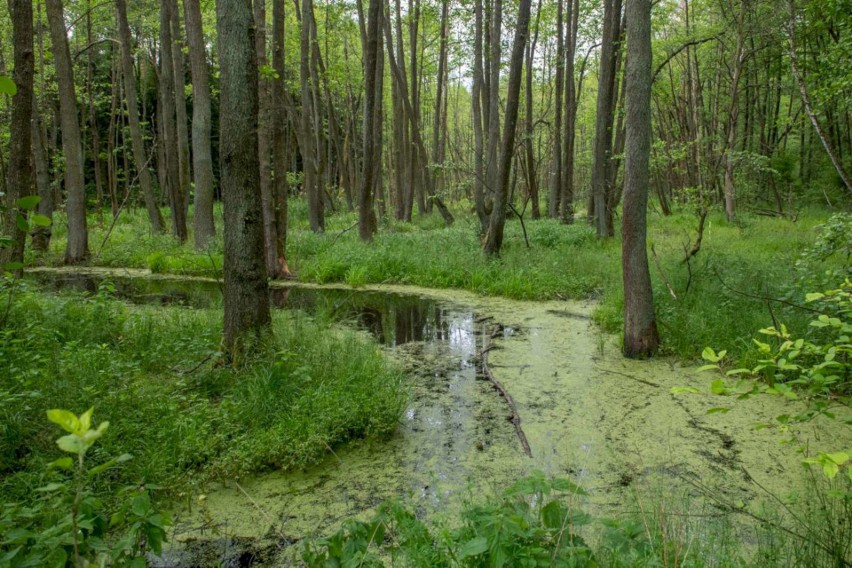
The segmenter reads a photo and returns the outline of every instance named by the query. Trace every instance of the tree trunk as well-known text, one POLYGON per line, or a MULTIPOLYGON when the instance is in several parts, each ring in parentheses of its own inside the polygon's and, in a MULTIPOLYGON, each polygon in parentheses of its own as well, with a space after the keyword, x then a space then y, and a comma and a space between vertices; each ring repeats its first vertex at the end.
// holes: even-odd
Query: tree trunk
MULTIPOLYGON (((563 139, 562 112, 563 108, 562 104, 565 80, 565 54, 564 43, 565 37, 563 19, 563 6, 564 2, 560 0, 557 4, 556 27, 557 40, 555 84, 555 104, 553 138, 553 143, 551 157, 551 182, 548 197, 548 217, 556 218, 559 212, 562 189, 563 165, 562 149, 563 139)), ((568 81, 573 82, 573 77, 569 76, 568 81)))
POLYGON ((624 354, 628 357, 645 357, 654 354, 660 344, 656 324, 646 246, 646 218, 649 183, 649 168, 651 141, 651 65, 652 61, 651 42, 651 0, 627 0, 627 16, 628 50, 626 76, 626 144, 624 198, 622 229, 622 261, 624 296, 624 354))
POLYGON ((184 203, 185 197, 182 191, 178 138, 175 105, 176 101, 171 26, 171 15, 173 0, 161 0, 160 27, 160 70, 158 79, 159 103, 158 121, 162 128, 163 159, 165 163, 164 174, 161 179, 167 187, 172 213, 173 234, 183 243, 188 238, 184 203))
POLYGON ((617 55, 616 47, 621 10, 621 0, 604 0, 605 7, 598 87, 597 106, 592 178, 592 192, 594 207, 594 220, 598 237, 609 237, 607 219, 612 213, 607 206, 608 183, 610 178, 612 143, 612 132, 614 117, 614 101, 615 71, 617 55))
MULTIPOLYGON (((494 204, 484 245, 484 253, 490 256, 499 254, 502 244, 510 175, 519 105, 519 99, 522 76, 525 45, 528 37, 531 5, 531 0, 521 0, 518 15, 510 64, 509 80, 506 103, 506 107, 494 204)), ((492 121, 497 117, 491 116, 492 121)))
POLYGON ((32 123, 34 104, 34 93, 33 88, 34 78, 33 13, 32 0, 10 0, 9 6, 12 23, 14 62, 13 79, 18 89, 12 100, 12 114, 10 124, 11 137, 9 147, 9 159, 6 175, 6 203, 7 209, 3 221, 3 233, 13 239, 10 247, 0 248, 0 266, 10 262, 23 263, 26 232, 17 226, 16 218, 20 215, 26 219, 29 211, 16 208, 17 199, 33 194, 33 181, 30 166, 30 158, 32 151, 32 123))
MULTIPOLYGON (((32 145, 33 159, 36 181, 37 192, 40 198, 37 212, 52 221, 54 209, 54 197, 50 177, 49 160, 47 150, 46 132, 38 113, 37 99, 33 96, 32 145)), ((38 226, 34 227, 32 233, 32 247, 36 252, 47 252, 52 232, 52 225, 46 227, 38 226)))
POLYGON ((382 130, 381 117, 382 95, 378 88, 380 81, 379 72, 381 68, 378 59, 383 56, 381 38, 382 34, 383 0, 369 0, 366 30, 366 50, 364 56, 365 95, 363 133, 363 143, 364 151, 362 179, 358 194, 359 222, 359 237, 365 241, 370 241, 377 230, 377 222, 373 206, 372 191, 381 166, 381 138, 382 130))
MULTIPOLYGON (((565 48, 565 100, 562 168, 561 169, 562 194, 560 200, 560 218, 563 223, 570 224, 574 222, 574 168, 575 129, 579 94, 579 88, 575 88, 574 77, 574 60, 577 42, 579 17, 579 0, 574 0, 568 3, 569 9, 566 18, 568 26, 565 48)), ((580 88, 582 85, 582 76, 584 72, 585 61, 580 70, 580 88)))
POLYGON ((184 224, 186 220, 191 192, 191 175, 188 126, 186 103, 186 71, 179 9, 177 0, 169 0, 172 35, 172 60, 174 67, 175 119, 177 139, 180 192, 182 198, 184 224))
POLYGON ((292 277, 286 258, 288 199, 287 173, 288 169, 288 145, 285 139, 286 107, 285 98, 285 23, 284 0, 273 0, 273 65, 276 75, 273 79, 272 92, 274 117, 272 134, 273 146, 273 201, 276 239, 275 246, 277 261, 276 271, 270 273, 270 277, 292 277))
POLYGON ((68 223, 68 236, 65 257, 65 264, 77 264, 85 261, 88 257, 88 239, 86 213, 86 200, 84 180, 84 164, 71 57, 67 37, 62 0, 45 0, 53 48, 55 68, 58 85, 63 152, 65 157, 65 183, 67 195, 66 208, 68 223))
POLYGON ((484 186, 485 182, 484 137, 484 125, 483 106, 484 92, 483 85, 484 81, 483 48, 483 11, 482 0, 474 0, 475 33, 472 96, 472 103, 474 138, 474 191, 475 211, 479 220, 480 228, 480 234, 485 234, 488 222, 488 215, 485 209, 485 203, 484 186))
POLYGON ((312 29, 311 6, 312 0, 302 0, 301 19, 301 40, 300 69, 301 91, 301 127, 300 144, 304 176, 303 181, 308 204, 308 217, 311 230, 315 232, 323 232, 325 223, 321 181, 318 176, 317 163, 318 150, 315 140, 317 126, 313 121, 315 112, 313 91, 317 86, 313 84, 310 66, 312 54, 311 43, 315 37, 312 29))
POLYGON ((127 17, 125 0, 116 0, 116 14, 119 39, 121 50, 121 61, 124 84, 125 97, 134 163, 149 219, 152 228, 155 233, 162 233, 164 229, 164 222, 155 198, 153 190, 147 156, 145 151, 138 113, 138 99, 134 72, 130 30, 127 17))
POLYGON ((194 237, 196 250, 204 250, 215 235, 215 228, 213 211, 214 193, 214 180, 211 141, 211 107, 207 60, 202 25, 202 18, 199 0, 184 0, 184 9, 191 70, 193 114, 192 119, 192 148, 193 170, 195 184, 194 205, 194 237))
POLYGON ((435 104, 433 118, 432 145, 432 152, 431 161, 433 168, 432 180, 433 184, 431 191, 433 195, 438 195, 443 174, 440 168, 442 164, 441 153, 441 132, 442 118, 446 110, 444 106, 445 84, 445 76, 447 65, 448 50, 447 41, 449 23, 448 18, 449 0, 441 0, 441 9, 439 51, 435 104))
POLYGON ((258 74, 251 0, 217 0, 216 7, 221 80, 220 117, 220 147, 221 181, 224 215, 224 349, 233 363, 241 361, 248 336, 257 336, 270 325, 270 311, 263 248, 262 215, 260 197, 257 126, 258 114, 258 74))

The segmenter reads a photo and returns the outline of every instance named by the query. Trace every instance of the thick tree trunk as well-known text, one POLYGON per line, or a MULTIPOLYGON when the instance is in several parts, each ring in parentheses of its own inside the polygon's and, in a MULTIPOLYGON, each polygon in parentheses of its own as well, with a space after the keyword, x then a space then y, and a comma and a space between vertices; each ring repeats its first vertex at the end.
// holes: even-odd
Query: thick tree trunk
POLYGON ((624 295, 624 354, 628 357, 644 357, 652 355, 658 349, 659 337, 656 325, 646 246, 646 217, 649 180, 649 168, 651 141, 651 20, 651 0, 627 0, 627 15, 628 51, 626 77, 626 144, 624 202, 622 232, 622 260, 624 295))
POLYGON ((259 334, 270 325, 270 311, 263 248, 262 214, 260 196, 257 126, 258 114, 258 74, 251 0, 217 0, 217 25, 221 75, 220 122, 220 146, 221 180, 224 214, 224 347, 232 361, 237 362, 242 358, 248 336, 259 334))
MULTIPOLYGON (((270 77, 264 76, 259 78, 258 106, 258 122, 259 174, 263 221, 264 245, 265 259, 267 272, 270 278, 274 279, 278 277, 278 258, 277 243, 278 239, 273 196, 270 145, 272 110, 271 90, 270 77)), ((254 6, 255 44, 258 66, 262 69, 268 66, 266 51, 266 19, 267 13, 265 0, 254 0, 254 6)))
POLYGON ((47 13, 53 47, 55 68, 58 85, 63 152, 65 157, 65 185, 67 194, 66 209, 68 224, 68 236, 65 257, 65 264, 79 264, 88 258, 88 240, 83 156, 72 65, 68 43, 62 0, 46 0, 47 13))
POLYGON ((194 236, 196 250, 205 249, 215 234, 215 228, 213 211, 214 193, 214 180, 211 141, 211 107, 207 60, 202 25, 202 18, 199 0, 184 0, 184 9, 191 70, 193 106, 192 127, 192 148, 193 170, 195 184, 194 205, 194 236))
POLYGON ((125 0, 116 0, 116 14, 119 39, 121 50, 121 62, 124 84, 125 98, 134 164, 151 226, 155 233, 160 233, 164 231, 164 222, 155 198, 148 166, 148 160, 143 141, 138 112, 138 100, 133 63, 130 28, 128 23, 125 0))
POLYGON ((509 80, 506 103, 506 108, 500 154, 495 200, 484 245, 484 253, 490 256, 499 254, 502 244, 506 209, 508 197, 509 182, 519 107, 519 100, 522 77, 525 44, 528 38, 531 6, 531 0, 521 0, 518 15, 510 64, 509 80))
POLYGON ((34 80, 33 16, 32 0, 10 0, 9 5, 12 24, 14 59, 14 70, 13 79, 17 87, 17 91, 12 100, 12 113, 9 130, 13 133, 9 146, 9 160, 6 172, 6 203, 7 209, 3 221, 3 233, 13 239, 10 247, 0 248, 0 266, 10 262, 23 263, 25 242, 27 233, 17 226, 16 218, 19 214, 28 217, 28 210, 17 211, 16 200, 33 194, 33 181, 30 166, 30 157, 32 153, 32 123, 34 104, 33 84, 34 80))

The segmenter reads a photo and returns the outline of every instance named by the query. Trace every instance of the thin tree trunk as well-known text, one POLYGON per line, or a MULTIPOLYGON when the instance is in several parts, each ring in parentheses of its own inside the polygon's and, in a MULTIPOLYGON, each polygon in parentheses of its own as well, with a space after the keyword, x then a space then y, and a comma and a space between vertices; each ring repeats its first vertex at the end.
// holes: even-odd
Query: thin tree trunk
MULTIPOLYGON (((562 153, 563 136, 562 115, 563 105, 562 105, 565 81, 565 62, 566 62, 564 45, 565 41, 563 7, 564 1, 558 0, 557 5, 556 25, 557 43, 556 56, 554 129, 551 159, 551 182, 548 200, 548 216, 555 219, 559 212, 563 181, 563 160, 562 153)), ((568 81, 573 82, 573 77, 569 76, 568 81)))
POLYGON ((138 99, 134 72, 130 30, 128 24, 125 0, 116 0, 116 14, 121 52, 121 61, 125 95, 134 164, 151 226, 155 233, 164 233, 164 222, 154 195, 146 151, 145 151, 138 113, 138 99))
POLYGON ((812 105, 806 85, 799 69, 796 49, 795 26, 795 7, 792 0, 788 0, 790 19, 788 26, 790 59, 792 72, 796 81, 807 114, 811 123, 839 176, 848 190, 852 192, 852 179, 845 169, 841 160, 830 139, 826 134, 820 123, 812 105))
POLYGON ((287 182, 288 160, 288 145, 285 139, 286 107, 285 98, 285 23, 284 0, 273 0, 273 65, 276 75, 273 80, 272 91, 274 120, 272 132, 273 138, 273 200, 276 235, 275 248, 277 259, 277 269, 270 277, 292 277, 286 258, 286 251, 288 216, 288 187, 287 182))
POLYGON ((492 256, 499 254, 502 244, 509 185, 519 104, 525 45, 528 38, 531 4, 531 0, 521 0, 520 4, 511 57, 503 135, 501 145, 495 200, 483 249, 486 255, 492 256))
POLYGON ((624 202, 622 229, 622 261, 624 296, 624 354, 628 357, 645 357, 654 354, 659 345, 646 247, 646 217, 649 182, 649 168, 651 141, 651 66, 652 62, 651 41, 651 0, 627 0, 627 15, 628 51, 626 77, 626 144, 624 202))
POLYGON ((382 55, 382 28, 383 4, 382 0, 370 0, 368 7, 368 15, 366 29, 366 49, 364 57, 365 96, 363 134, 364 154, 362 179, 358 194, 359 224, 359 237, 365 241, 371 241, 377 229, 377 222, 373 206, 373 198, 372 194, 375 181, 380 171, 381 157, 381 108, 382 94, 376 87, 380 80, 378 74, 381 67, 378 60, 382 55))
POLYGON ((488 217, 485 207, 484 182, 485 184, 484 135, 483 97, 484 92, 483 37, 483 0, 474 0, 475 33, 472 96, 472 103, 474 138, 474 191, 475 211, 479 220, 481 235, 487 231, 488 217))
POLYGON ((66 209, 68 224, 68 236, 65 257, 65 264, 77 264, 85 261, 88 257, 88 238, 86 214, 86 200, 84 178, 84 164, 72 65, 68 43, 62 0, 46 0, 47 13, 53 46, 54 59, 59 95, 63 153, 65 157, 65 185, 67 194, 66 209))
POLYGON ((251 0, 217 0, 217 25, 221 80, 220 115, 220 146, 221 180, 224 216, 224 349, 233 363, 243 360, 248 337, 257 335, 270 326, 270 312, 263 247, 262 213, 261 209, 257 128, 258 112, 258 76, 251 0))
POLYGON ((202 25, 202 18, 199 0, 184 0, 184 9, 191 70, 193 106, 192 127, 192 148, 193 170, 195 184, 194 205, 194 237, 196 250, 205 249, 215 234, 215 228, 213 211, 214 193, 214 180, 211 141, 211 107, 207 60, 202 25))
POLYGON ((158 121, 162 128, 163 157, 165 164, 164 174, 161 179, 167 186, 172 213, 172 226, 174 235, 183 243, 188 238, 184 202, 185 197, 182 191, 178 138, 175 105, 176 101, 171 26, 171 15, 173 0, 161 0, 160 29, 160 64, 158 81, 159 97, 158 121))
POLYGON ((177 139, 180 192, 182 199, 184 223, 187 215, 191 191, 191 174, 188 123, 186 104, 186 72, 180 16, 177 0, 169 0, 172 35, 172 60, 174 67, 175 119, 177 139))

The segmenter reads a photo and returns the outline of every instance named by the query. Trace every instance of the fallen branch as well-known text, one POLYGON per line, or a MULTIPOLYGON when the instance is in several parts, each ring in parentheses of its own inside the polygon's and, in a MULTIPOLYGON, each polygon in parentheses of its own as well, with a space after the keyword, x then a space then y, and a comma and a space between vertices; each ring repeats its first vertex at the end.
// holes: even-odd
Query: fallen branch
POLYGON ((492 347, 490 340, 494 335, 485 333, 485 345, 481 353, 481 365, 482 371, 485 376, 506 401, 511 413, 511 422, 513 423, 515 430, 525 454, 529 457, 532 457, 531 449, 521 425, 521 419, 514 401, 512 397, 499 381, 494 377, 489 368, 487 360, 487 355, 492 347))
POLYGON ((614 370, 597 367, 600 370, 604 372, 618 375, 635 381, 652 387, 658 388, 662 385, 643 379, 639 378, 629 374, 614 370))

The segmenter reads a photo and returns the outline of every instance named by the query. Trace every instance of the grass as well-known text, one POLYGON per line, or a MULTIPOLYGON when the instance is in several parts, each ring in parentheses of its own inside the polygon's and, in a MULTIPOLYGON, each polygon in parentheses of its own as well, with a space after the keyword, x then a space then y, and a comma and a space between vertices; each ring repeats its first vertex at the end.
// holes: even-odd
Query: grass
MULTIPOLYGON (((310 465, 326 455, 329 448, 354 438, 386 435, 393 431, 407 401, 401 373, 388 365, 376 345, 357 333, 316 323, 297 311, 275 312, 272 339, 259 346, 246 366, 236 370, 215 365, 221 333, 221 311, 164 307, 133 307, 110 297, 107 290, 91 298, 72 294, 48 295, 20 283, 5 326, 0 326, 0 498, 25 500, 58 474, 46 466, 60 455, 55 445, 58 429, 46 421, 45 412, 51 408, 65 408, 79 414, 93 405, 96 423, 108 419, 112 425, 89 459, 96 463, 128 451, 135 458, 99 481, 105 496, 128 484, 155 484, 168 487, 173 495, 212 478, 238 476, 268 468, 290 469, 310 465)), ((7 282, 0 290, 5 301, 9 290, 7 282)))
MULTIPOLYGON (((481 254, 477 224, 472 214, 457 213, 457 223, 445 228, 437 215, 419 216, 412 225, 393 221, 383 224, 373 243, 366 245, 357 238, 355 213, 338 213, 328 217, 326 234, 318 235, 308 231, 304 202, 292 200, 288 254, 290 265, 301 280, 320 283, 342 282, 355 286, 383 283, 396 283, 438 288, 452 288, 520 300, 599 299, 596 321, 608 332, 620 331, 623 302, 619 237, 600 241, 581 220, 569 227, 552 220, 526 221, 530 247, 525 244, 520 224, 512 219, 507 225, 504 248, 499 259, 487 259, 481 254)), ((684 250, 696 237, 696 215, 682 211, 668 217, 650 214, 649 237, 660 263, 650 260, 659 323, 666 353, 694 361, 706 345, 740 351, 746 363, 755 356, 750 339, 755 330, 772 324, 773 315, 793 329, 804 331, 808 315, 773 302, 771 313, 765 301, 747 295, 787 299, 797 303, 807 292, 837 285, 823 274, 843 261, 840 257, 795 267, 800 255, 813 243, 830 212, 815 209, 801 213, 796 221, 744 214, 732 225, 719 213, 709 215, 700 253, 687 265, 683 264, 684 250)), ((148 268, 155 272, 218 275, 222 267, 221 236, 208 251, 194 252, 190 241, 182 246, 169 236, 150 234, 144 211, 136 210, 122 215, 102 251, 105 228, 91 227, 92 263, 100 266, 148 268)), ((60 263, 64 246, 63 228, 59 225, 49 254, 41 262, 60 263)))

